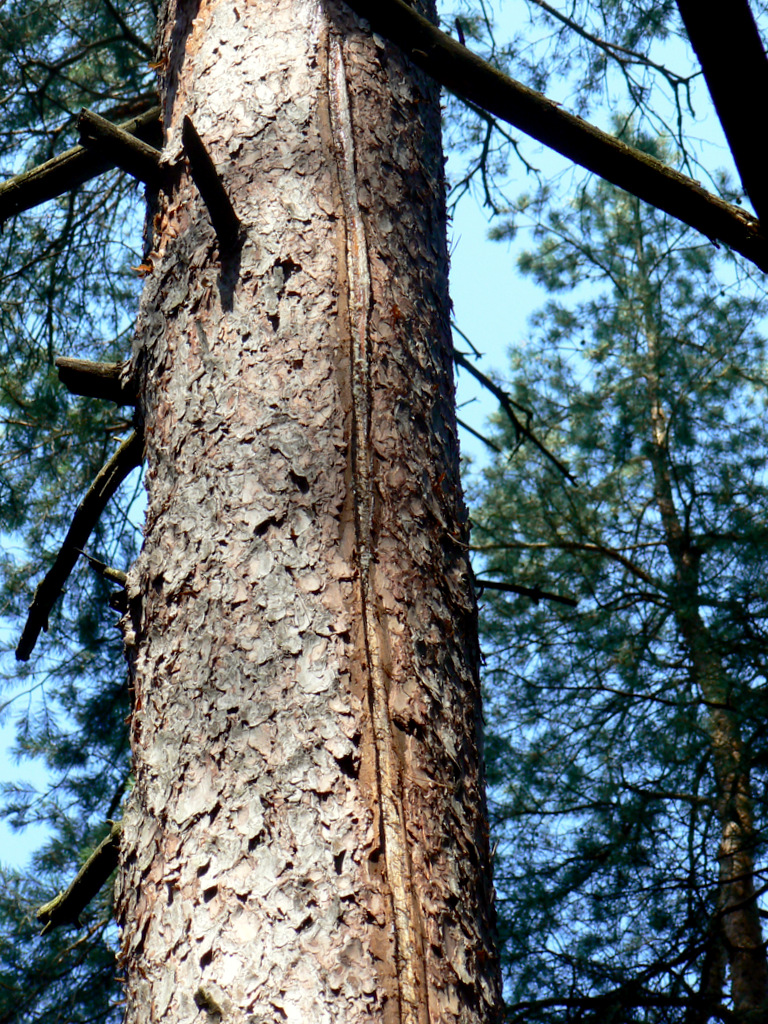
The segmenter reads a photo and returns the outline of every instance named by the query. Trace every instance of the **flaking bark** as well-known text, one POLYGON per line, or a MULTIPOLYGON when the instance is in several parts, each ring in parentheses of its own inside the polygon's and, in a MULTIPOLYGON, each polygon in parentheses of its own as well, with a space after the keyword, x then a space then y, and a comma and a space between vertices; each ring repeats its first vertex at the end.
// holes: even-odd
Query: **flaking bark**
POLYGON ((479 1024, 497 1019, 500 1005, 482 777, 475 610, 459 481, 448 314, 445 219, 437 87, 337 4, 302 0, 194 5, 171 0, 163 14, 165 162, 178 165, 175 185, 159 199, 151 274, 145 287, 134 354, 146 435, 148 507, 144 550, 128 581, 125 632, 136 696, 132 725, 136 783, 124 819, 118 899, 129 1024, 216 1019, 237 1024, 286 1021, 479 1024), (185 115, 192 120, 243 228, 237 252, 222 252, 207 210, 179 156, 185 115))

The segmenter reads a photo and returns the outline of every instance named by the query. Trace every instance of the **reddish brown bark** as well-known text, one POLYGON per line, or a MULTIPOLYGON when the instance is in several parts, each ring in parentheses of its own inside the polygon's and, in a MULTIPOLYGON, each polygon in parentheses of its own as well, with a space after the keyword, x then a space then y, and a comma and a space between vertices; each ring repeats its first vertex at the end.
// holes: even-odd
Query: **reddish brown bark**
POLYGON ((134 353, 146 433, 149 501, 144 550, 130 577, 126 639, 133 667, 135 786, 125 822, 118 896, 130 1022, 219 1020, 237 1022, 482 1022, 496 1019, 501 995, 492 937, 492 898, 480 758, 480 719, 475 622, 459 483, 448 321, 445 221, 437 88, 334 2, 202 0, 198 6, 169 2, 160 29, 168 172, 155 223, 155 242, 134 353), (190 117, 223 182, 243 231, 241 244, 221 253, 211 220, 180 156, 183 117, 190 117))

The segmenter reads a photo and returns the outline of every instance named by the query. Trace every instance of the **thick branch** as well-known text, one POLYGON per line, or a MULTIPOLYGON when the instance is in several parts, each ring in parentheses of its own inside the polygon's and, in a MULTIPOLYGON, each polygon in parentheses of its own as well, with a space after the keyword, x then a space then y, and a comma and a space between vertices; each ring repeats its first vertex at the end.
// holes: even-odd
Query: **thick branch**
POLYGON ((741 209, 707 192, 698 183, 566 111, 539 93, 506 76, 430 23, 401 0, 346 0, 354 11, 369 21, 374 29, 402 48, 412 60, 446 88, 523 131, 582 166, 698 230, 711 239, 719 240, 748 258, 763 270, 768 270, 768 240, 756 219, 741 209))
POLYGON ((465 369, 496 397, 512 423, 517 434, 531 441, 548 460, 552 462, 561 473, 572 483, 576 485, 577 481, 564 464, 543 445, 527 426, 523 425, 516 415, 513 407, 514 403, 508 394, 474 366, 464 355, 454 349, 453 354, 454 360, 457 364, 465 369))
POLYGON ((82 145, 91 151, 109 158, 114 164, 152 188, 158 188, 160 181, 160 151, 127 131, 88 109, 82 109, 77 122, 82 145))
POLYGON ((768 224, 768 186, 765 173, 765 159, 761 156, 759 111, 768 96, 768 62, 758 30, 747 0, 729 0, 727 7, 713 0, 676 0, 691 43, 699 60, 716 110, 724 131, 745 190, 763 225, 768 224))
POLYGON ((119 486, 132 470, 141 464, 143 441, 142 435, 135 430, 102 469, 78 507, 67 535, 54 563, 36 589, 21 638, 16 650, 16 659, 25 661, 29 659, 41 630, 47 630, 49 614, 76 563, 79 553, 85 546, 107 503, 119 486))
POLYGON ((64 925, 78 923, 79 916, 104 885, 117 866, 122 825, 120 821, 111 824, 110 832, 89 857, 66 890, 38 909, 36 916, 43 924, 42 934, 64 925))
POLYGON ((182 140, 189 163, 191 174, 207 208, 222 252, 227 252, 233 248, 238 240, 240 229, 240 222, 233 208, 223 184, 205 147, 190 118, 185 116, 183 120, 182 140))
POLYGON ((55 362, 59 375, 59 380, 72 394, 112 401, 119 405, 136 405, 135 389, 124 381, 125 363, 98 362, 64 357, 58 357, 55 362))
MULTIPOLYGON (((43 164, 10 179, 0 186, 0 224, 12 216, 47 201, 79 186, 114 166, 116 162, 102 152, 95 152, 78 145, 43 164)), ((122 123, 119 127, 126 132, 151 144, 160 142, 160 107, 153 107, 142 114, 122 123)))

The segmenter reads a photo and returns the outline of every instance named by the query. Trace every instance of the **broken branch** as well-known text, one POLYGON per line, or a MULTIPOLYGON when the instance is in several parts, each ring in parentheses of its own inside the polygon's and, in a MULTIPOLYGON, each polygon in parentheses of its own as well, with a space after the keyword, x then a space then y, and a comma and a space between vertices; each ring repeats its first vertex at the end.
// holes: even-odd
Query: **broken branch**
POLYGON ((88 149, 104 155, 109 154, 110 161, 151 188, 158 189, 160 181, 160 151, 144 142, 134 135, 97 114, 84 108, 79 115, 77 122, 82 145, 88 149))
MULTIPOLYGON (((44 163, 13 177, 0 185, 0 224, 12 216, 30 209, 77 187, 113 167, 115 162, 104 153, 77 146, 44 163)), ((159 107, 155 106, 143 113, 119 125, 122 130, 146 142, 160 142, 159 107)))
POLYGON ((57 927, 78 923, 79 916, 101 889, 117 866, 122 826, 122 822, 112 822, 109 833, 89 857, 80 869, 69 887, 37 910, 36 916, 44 925, 41 934, 45 934, 57 927))
POLYGON ((212 161, 189 116, 183 118, 182 140, 189 163, 191 175, 209 212, 210 218, 218 239, 220 248, 223 252, 231 250, 237 242, 240 231, 240 222, 233 208, 228 195, 212 161))
POLYGON ((90 567, 99 575, 106 579, 119 585, 120 587, 125 588, 127 581, 127 573, 109 566, 105 563, 97 559, 81 549, 77 549, 78 553, 84 557, 88 562, 90 567))
POLYGON ((705 190, 699 183, 564 110, 545 96, 508 77, 422 17, 402 0, 347 0, 350 7, 377 31, 402 48, 415 63, 446 88, 523 131, 578 164, 698 230, 711 239, 717 239, 742 254, 764 271, 768 270, 768 240, 756 218, 705 190))
POLYGON ((48 619, 52 608, 77 561, 79 551, 84 548, 107 503, 130 472, 141 464, 143 439, 139 431, 134 431, 101 470, 78 507, 69 530, 54 563, 36 589, 16 652, 17 660, 28 661, 41 631, 48 629, 48 619))
POLYGON ((134 388, 125 382, 123 375, 125 371, 126 363, 100 362, 64 357, 58 357, 55 362, 60 381, 72 394, 112 401, 119 405, 136 405, 136 398, 134 388))

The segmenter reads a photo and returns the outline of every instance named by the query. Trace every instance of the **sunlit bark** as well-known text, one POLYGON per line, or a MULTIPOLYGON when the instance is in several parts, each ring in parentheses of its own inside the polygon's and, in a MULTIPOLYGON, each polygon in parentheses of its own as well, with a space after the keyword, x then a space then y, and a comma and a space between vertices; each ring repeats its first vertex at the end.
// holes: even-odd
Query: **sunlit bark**
POLYGON ((475 617, 458 474, 448 315, 445 220, 437 88, 340 5, 307 0, 171 2, 159 27, 168 181, 160 197, 134 355, 146 435, 149 503, 143 552, 130 577, 126 636, 133 667, 135 786, 126 815, 118 892, 129 1021, 324 1022, 481 1022, 496 1019, 499 1003, 479 741, 480 720, 475 617), (182 122, 188 115, 219 173, 243 232, 229 249, 220 241, 182 159, 182 122))

